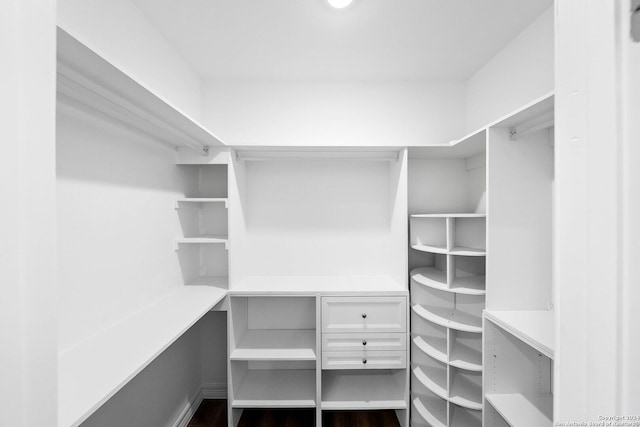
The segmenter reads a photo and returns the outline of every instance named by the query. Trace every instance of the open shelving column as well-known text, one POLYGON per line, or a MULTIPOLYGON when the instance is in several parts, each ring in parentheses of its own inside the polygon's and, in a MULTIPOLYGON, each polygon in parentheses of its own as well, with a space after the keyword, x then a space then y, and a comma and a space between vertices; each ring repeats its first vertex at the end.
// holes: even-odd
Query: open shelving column
POLYGON ((483 329, 481 312, 484 307, 485 286, 486 216, 483 205, 485 168, 486 132, 477 132, 453 147, 435 147, 415 149, 416 159, 410 166, 418 178, 410 181, 417 189, 409 194, 433 193, 431 198, 415 202, 410 217, 410 243, 415 260, 410 271, 412 316, 411 321, 411 426, 480 426, 482 406, 481 378, 483 369, 481 347, 483 329), (433 175, 420 176, 420 168, 439 172, 443 176, 433 175), (445 174, 451 181, 444 179, 445 174))
POLYGON ((552 300, 553 218, 553 140, 550 128, 553 124, 553 96, 546 96, 492 124, 488 131, 488 178, 490 215, 487 226, 487 238, 491 251, 487 259, 487 306, 484 315, 484 425, 488 427, 513 425, 518 426, 551 426, 553 422, 553 367, 555 326, 552 300))

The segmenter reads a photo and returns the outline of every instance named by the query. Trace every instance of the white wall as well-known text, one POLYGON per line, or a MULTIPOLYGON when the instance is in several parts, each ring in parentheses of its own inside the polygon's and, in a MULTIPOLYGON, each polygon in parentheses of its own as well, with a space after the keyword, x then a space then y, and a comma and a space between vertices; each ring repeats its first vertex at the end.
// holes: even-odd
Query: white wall
POLYGON ((30 427, 55 425, 56 416, 57 364, 55 302, 56 289, 55 202, 55 1, 8 0, 0 2, 0 55, 2 62, 0 69, 0 127, 2 131, 2 154, 0 158, 0 256, 0 348, 0 425, 30 427))
POLYGON ((535 21, 467 81, 466 129, 469 133, 505 115, 519 107, 553 90, 554 86, 554 12, 552 6, 535 21))
POLYGON ((147 141, 87 116, 79 118, 59 108, 57 127, 57 194, 59 273, 59 343, 62 350, 103 328, 143 307, 170 290, 183 285, 182 274, 174 243, 181 232, 178 216, 174 208, 175 198, 183 196, 187 183, 187 171, 174 165, 175 151, 159 144, 147 141))
POLYGON ((58 0, 57 15, 58 25, 144 85, 172 103, 177 107, 196 120, 200 120, 202 108, 201 101, 201 80, 185 61, 167 42, 133 3, 129 0, 58 0))
POLYGON ((167 349, 83 423, 81 427, 103 427, 124 426, 147 427, 172 427, 200 390, 201 381, 200 364, 200 323, 198 323, 167 349))
POLYGON ((445 143, 464 133, 465 83, 454 81, 415 82, 291 82, 269 81, 210 81, 205 85, 203 122, 226 142, 233 145, 353 145, 393 146, 438 144, 445 143))

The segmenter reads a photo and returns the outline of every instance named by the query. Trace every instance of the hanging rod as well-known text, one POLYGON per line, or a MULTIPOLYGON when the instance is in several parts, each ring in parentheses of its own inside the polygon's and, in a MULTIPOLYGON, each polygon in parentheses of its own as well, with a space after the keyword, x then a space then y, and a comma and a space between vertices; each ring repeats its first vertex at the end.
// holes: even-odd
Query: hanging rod
POLYGON ((245 161, 293 160, 357 160, 380 161, 397 161, 400 157, 400 150, 299 150, 236 150, 236 159, 245 161))
POLYGON ((520 137, 540 130, 550 128, 554 126, 554 111, 550 111, 546 113, 519 124, 515 126, 509 127, 510 140, 516 140, 520 137))

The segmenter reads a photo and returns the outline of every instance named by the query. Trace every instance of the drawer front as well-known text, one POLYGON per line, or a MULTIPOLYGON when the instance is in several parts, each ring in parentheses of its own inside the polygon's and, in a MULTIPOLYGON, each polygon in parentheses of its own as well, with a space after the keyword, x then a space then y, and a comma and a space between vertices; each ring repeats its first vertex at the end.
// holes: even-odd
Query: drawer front
POLYGON ((328 333, 322 335, 322 352, 333 351, 358 351, 362 350, 377 351, 402 351, 406 350, 406 345, 407 335, 404 333, 328 333))
POLYGON ((406 316, 407 304, 406 297, 322 297, 322 316, 323 332, 406 332, 406 316))
POLYGON ((373 351, 364 350, 360 351, 355 351, 323 352, 322 357, 322 369, 401 369, 406 368, 406 351, 373 351))

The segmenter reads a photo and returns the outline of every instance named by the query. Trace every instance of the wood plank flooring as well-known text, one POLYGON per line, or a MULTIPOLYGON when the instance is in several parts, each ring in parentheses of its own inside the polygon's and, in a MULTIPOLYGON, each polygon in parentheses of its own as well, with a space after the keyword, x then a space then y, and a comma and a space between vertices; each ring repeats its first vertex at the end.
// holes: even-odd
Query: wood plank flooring
MULTIPOLYGON (((314 427, 315 417, 315 409, 272 409, 268 410, 246 409, 243 413, 238 427, 314 427)), ((327 411, 323 413, 323 427, 400 427, 393 410, 383 410, 381 411, 327 411)), ((189 423, 187 427, 227 427, 226 400, 204 400, 189 423)))

